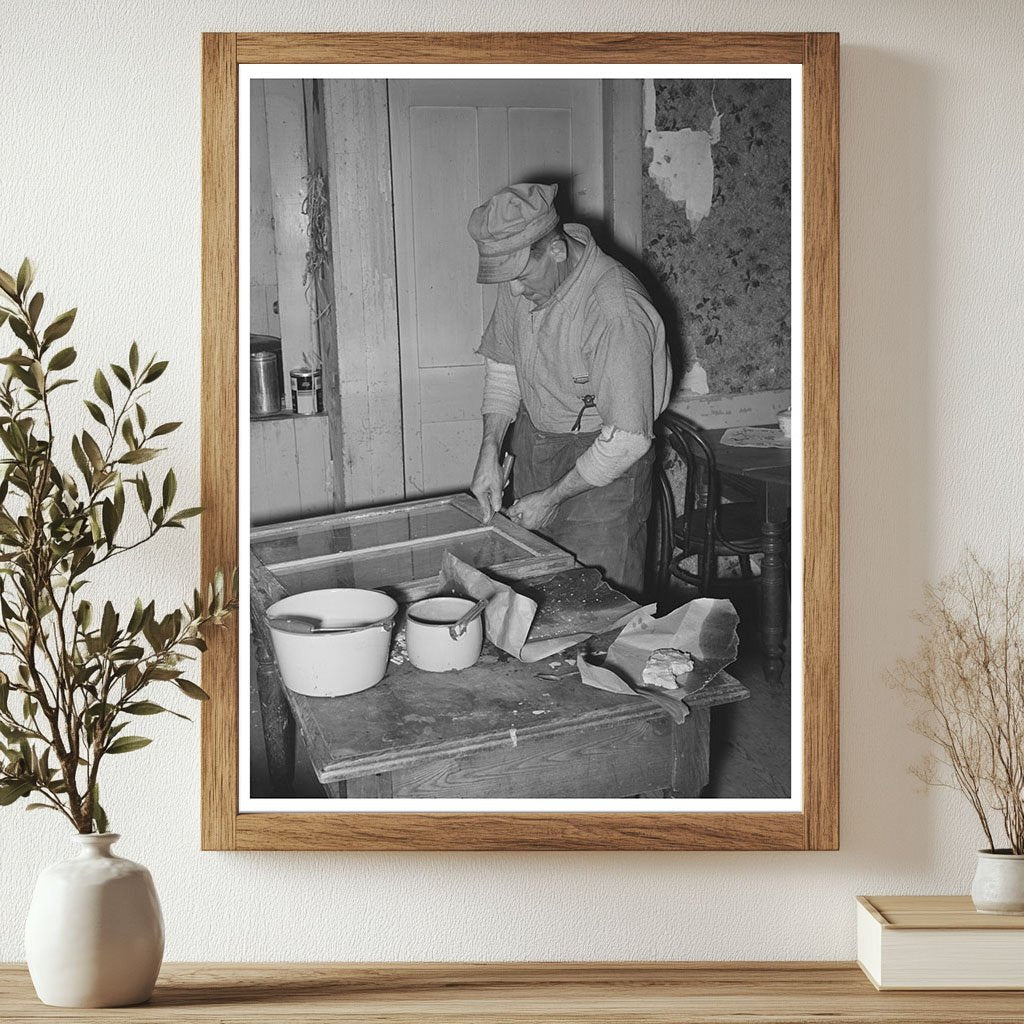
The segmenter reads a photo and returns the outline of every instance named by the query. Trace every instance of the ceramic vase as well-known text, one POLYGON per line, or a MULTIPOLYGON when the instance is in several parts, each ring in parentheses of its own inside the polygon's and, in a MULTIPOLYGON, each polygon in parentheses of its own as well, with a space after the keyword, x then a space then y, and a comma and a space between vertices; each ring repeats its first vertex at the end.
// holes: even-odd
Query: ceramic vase
POLYGON ((162 914, 151 876, 145 867, 114 855, 111 848, 120 837, 112 833, 73 836, 80 847, 78 856, 45 868, 39 876, 29 911, 26 928, 26 960, 39 999, 48 1005, 70 1007, 112 1007, 138 1004, 150 998, 162 963, 164 939, 162 914))
POLYGON ((1007 851, 979 851, 977 868, 971 891, 971 895, 976 909, 982 913, 1024 915, 1024 856, 1007 851))

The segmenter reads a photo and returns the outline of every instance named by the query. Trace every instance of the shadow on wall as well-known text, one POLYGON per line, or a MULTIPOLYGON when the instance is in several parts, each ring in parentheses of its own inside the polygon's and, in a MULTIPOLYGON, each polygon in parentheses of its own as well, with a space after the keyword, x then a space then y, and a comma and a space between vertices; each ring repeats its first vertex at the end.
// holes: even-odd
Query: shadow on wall
POLYGON ((925 798, 906 768, 920 753, 920 742, 908 728, 910 713, 887 679, 897 657, 909 653, 914 635, 910 612, 921 603, 921 581, 931 576, 934 528, 926 501, 934 486, 934 456, 929 446, 935 423, 932 394, 937 385, 930 342, 934 335, 937 263, 932 224, 938 215, 933 155, 938 149, 934 74, 931 69, 872 48, 843 46, 841 82, 841 465, 842 749, 842 850, 865 860, 865 866, 899 865, 900 869, 926 869, 944 826, 928 819, 938 801, 925 798))
POLYGON ((649 261, 644 256, 626 251, 618 245, 607 222, 576 212, 572 199, 572 184, 569 177, 554 175, 549 170, 541 168, 524 174, 523 180, 557 184, 556 208, 563 223, 581 223, 589 229, 600 249, 620 263, 641 282, 663 320, 672 363, 673 379, 678 382, 694 360, 692 349, 687 353, 684 343, 683 327, 678 314, 677 303, 649 261))

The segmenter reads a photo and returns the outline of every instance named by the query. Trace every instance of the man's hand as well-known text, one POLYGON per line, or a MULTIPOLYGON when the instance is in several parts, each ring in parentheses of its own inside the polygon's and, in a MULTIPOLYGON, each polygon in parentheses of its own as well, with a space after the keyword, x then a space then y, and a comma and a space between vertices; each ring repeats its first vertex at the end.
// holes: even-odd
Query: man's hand
POLYGON ((479 502, 484 522, 489 522, 495 513, 501 509, 503 486, 502 475, 498 459, 497 450, 486 446, 480 452, 470 487, 471 492, 479 502))
POLYGON ((528 529, 532 530, 541 529, 553 520, 558 510, 560 503, 553 494, 551 488, 525 495, 512 504, 507 514, 511 520, 528 529))

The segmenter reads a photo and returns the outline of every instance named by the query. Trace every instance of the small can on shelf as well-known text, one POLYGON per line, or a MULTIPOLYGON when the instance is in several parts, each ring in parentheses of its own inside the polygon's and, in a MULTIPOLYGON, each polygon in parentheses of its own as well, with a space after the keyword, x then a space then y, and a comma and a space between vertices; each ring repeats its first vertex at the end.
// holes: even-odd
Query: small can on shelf
POLYGON ((322 376, 320 367, 313 369, 307 366, 301 366, 290 370, 292 412, 298 415, 312 415, 322 412, 323 407, 322 388, 322 376))
POLYGON ((269 351, 253 351, 250 355, 250 414, 254 416, 267 416, 281 412, 281 397, 279 381, 278 358, 276 353, 269 351))

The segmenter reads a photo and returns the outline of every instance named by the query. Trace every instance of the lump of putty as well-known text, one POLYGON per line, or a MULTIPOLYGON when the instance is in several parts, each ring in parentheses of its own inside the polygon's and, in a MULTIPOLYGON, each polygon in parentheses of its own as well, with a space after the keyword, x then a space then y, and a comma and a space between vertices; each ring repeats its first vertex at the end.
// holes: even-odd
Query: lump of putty
POLYGON ((651 653, 642 672, 642 684, 653 688, 674 689, 680 688, 676 677, 693 672, 694 664, 689 652, 673 648, 660 648, 651 653))

